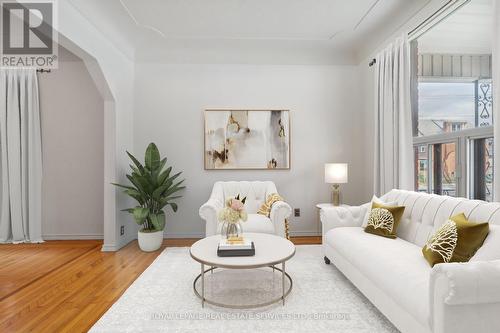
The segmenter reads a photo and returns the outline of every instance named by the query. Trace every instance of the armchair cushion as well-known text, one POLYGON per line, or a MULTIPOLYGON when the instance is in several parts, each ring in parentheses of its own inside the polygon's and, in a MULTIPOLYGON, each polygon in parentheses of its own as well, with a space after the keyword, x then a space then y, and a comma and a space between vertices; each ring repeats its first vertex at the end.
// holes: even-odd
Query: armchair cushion
MULTIPOLYGON (((242 225, 243 233, 249 232, 254 233, 260 233, 275 234, 275 227, 271 221, 270 218, 260 214, 248 214, 248 219, 240 225, 242 225)), ((217 229, 217 233, 220 233, 222 225, 223 224, 219 223, 217 229)))

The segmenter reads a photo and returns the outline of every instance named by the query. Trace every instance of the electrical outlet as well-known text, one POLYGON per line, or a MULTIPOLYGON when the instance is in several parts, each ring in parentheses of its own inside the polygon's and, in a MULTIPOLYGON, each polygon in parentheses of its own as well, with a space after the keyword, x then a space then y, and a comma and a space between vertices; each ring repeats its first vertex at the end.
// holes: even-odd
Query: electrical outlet
POLYGON ((120 234, 121 236, 124 235, 125 226, 122 225, 120 228, 120 234))
POLYGON ((294 211, 294 216, 296 217, 300 217, 300 208, 295 208, 294 211))

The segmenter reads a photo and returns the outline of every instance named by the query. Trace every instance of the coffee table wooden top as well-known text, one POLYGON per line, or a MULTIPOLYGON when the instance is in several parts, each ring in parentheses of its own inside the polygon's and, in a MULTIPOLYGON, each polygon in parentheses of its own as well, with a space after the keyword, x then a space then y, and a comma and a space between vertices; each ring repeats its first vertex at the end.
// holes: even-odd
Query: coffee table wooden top
POLYGON ((292 242, 284 238, 275 235, 259 233, 244 233, 243 237, 247 238, 254 242, 255 248, 255 255, 244 257, 219 257, 217 254, 217 248, 221 239, 221 235, 216 235, 207 237, 198 241, 191 246, 190 253, 191 257, 202 264, 224 268, 242 269, 246 269, 270 266, 284 262, 290 259, 295 253, 295 247, 292 242))

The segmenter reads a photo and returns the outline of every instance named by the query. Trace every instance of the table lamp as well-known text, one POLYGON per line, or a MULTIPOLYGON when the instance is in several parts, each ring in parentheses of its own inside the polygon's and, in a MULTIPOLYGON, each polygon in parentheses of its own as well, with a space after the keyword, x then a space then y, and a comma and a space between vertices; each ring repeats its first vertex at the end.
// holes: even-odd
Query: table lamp
POLYGON ((340 185, 348 182, 348 163, 326 163, 325 166, 325 183, 333 184, 332 195, 332 203, 335 207, 340 205, 340 185))

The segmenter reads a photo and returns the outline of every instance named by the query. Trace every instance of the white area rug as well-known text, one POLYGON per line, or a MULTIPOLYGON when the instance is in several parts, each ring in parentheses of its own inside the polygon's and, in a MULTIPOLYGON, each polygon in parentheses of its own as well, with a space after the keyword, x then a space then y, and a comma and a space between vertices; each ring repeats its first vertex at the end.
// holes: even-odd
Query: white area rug
MULTIPOLYGON (((207 305, 202 309, 200 299, 196 297, 192 288, 193 279, 200 273, 200 265, 190 257, 188 248, 167 248, 142 274, 92 328, 91 332, 250 332, 395 332, 398 330, 332 265, 324 264, 322 251, 319 245, 297 246, 296 254, 287 264, 286 270, 293 278, 293 289, 287 299, 284 307, 280 302, 265 308, 249 310, 233 310, 207 305)), ((261 301, 281 290, 281 276, 279 272, 272 273, 270 269, 236 271, 230 270, 220 270, 207 278, 206 285, 208 296, 218 297, 226 302, 239 301, 261 301)))

